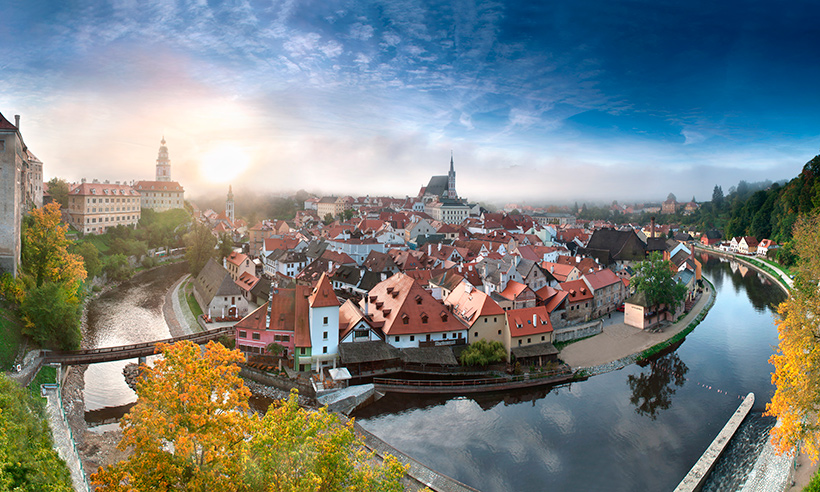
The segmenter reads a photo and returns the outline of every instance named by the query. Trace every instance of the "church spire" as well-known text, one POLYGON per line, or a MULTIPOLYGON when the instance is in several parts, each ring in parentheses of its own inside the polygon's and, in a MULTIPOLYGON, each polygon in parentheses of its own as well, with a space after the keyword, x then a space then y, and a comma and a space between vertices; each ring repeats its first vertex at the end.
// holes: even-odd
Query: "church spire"
POLYGON ((455 187, 455 173, 454 168, 453 153, 451 149, 451 154, 450 169, 448 174, 447 197, 451 199, 457 199, 458 197, 455 187))
POLYGON ((232 187, 233 186, 229 185, 229 191, 227 196, 226 205, 226 212, 225 214, 233 226, 235 220, 234 201, 234 196, 232 192, 232 187))

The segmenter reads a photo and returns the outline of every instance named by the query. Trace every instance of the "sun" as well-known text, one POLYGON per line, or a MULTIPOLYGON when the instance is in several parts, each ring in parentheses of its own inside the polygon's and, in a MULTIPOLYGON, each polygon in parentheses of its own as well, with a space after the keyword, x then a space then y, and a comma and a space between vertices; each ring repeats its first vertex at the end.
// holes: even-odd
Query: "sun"
POLYGON ((202 176, 207 180, 214 183, 224 183, 233 180, 247 169, 250 163, 250 159, 247 153, 238 146, 226 144, 222 144, 204 152, 201 157, 199 169, 202 176))

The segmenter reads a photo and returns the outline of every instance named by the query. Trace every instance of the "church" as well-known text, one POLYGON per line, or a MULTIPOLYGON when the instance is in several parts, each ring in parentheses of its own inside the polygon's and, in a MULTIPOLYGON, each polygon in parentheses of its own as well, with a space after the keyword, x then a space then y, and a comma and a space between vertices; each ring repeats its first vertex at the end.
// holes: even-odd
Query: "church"
POLYGON ((163 135, 156 163, 156 175, 154 181, 138 181, 133 187, 141 194, 141 208, 149 208, 154 210, 160 212, 172 209, 184 208, 184 190, 178 182, 171 180, 171 165, 165 139, 163 135))
POLYGON ((454 200, 458 198, 456 191, 455 180, 456 175, 454 168, 453 156, 451 152, 450 168, 448 175, 432 176, 427 186, 421 188, 419 196, 425 204, 434 201, 439 201, 442 199, 449 199, 454 200))

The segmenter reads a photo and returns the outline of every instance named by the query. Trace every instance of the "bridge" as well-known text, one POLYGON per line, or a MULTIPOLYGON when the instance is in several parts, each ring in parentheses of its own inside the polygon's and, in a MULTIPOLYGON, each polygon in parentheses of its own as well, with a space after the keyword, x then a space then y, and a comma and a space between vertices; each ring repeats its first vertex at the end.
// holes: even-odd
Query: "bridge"
POLYGON ((226 326, 203 332, 171 338, 136 344, 76 351, 42 351, 42 362, 46 364, 51 363, 59 363, 67 365, 79 365, 147 357, 156 353, 156 345, 161 343, 170 344, 181 341, 191 341, 201 345, 224 336, 233 335, 234 331, 233 326, 226 326))

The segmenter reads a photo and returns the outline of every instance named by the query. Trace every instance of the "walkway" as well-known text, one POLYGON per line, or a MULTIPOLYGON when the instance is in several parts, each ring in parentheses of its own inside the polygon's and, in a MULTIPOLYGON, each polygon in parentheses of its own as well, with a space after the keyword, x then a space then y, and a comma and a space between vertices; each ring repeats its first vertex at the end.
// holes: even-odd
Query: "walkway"
MULTIPOLYGON (((89 489, 73 436, 65 417, 62 407, 62 400, 60 396, 61 385, 50 385, 45 390, 47 419, 52 432, 54 448, 65 462, 70 472, 74 491, 88 491, 89 489)), ((58 370, 58 379, 60 374, 58 370)))
POLYGON ((794 280, 777 265, 755 256, 749 256, 716 249, 711 247, 707 247, 701 244, 697 244, 694 248, 710 253, 726 257, 729 257, 739 261, 744 262, 756 268, 756 270, 761 272, 766 275, 771 277, 775 280, 778 280, 770 273, 760 268, 751 261, 752 259, 765 265, 770 268, 778 274, 782 282, 787 286, 789 290, 793 288, 794 280))
POLYGON ((613 313, 612 319, 606 318, 602 333, 598 335, 572 343, 562 349, 559 357, 566 363, 575 369, 595 367, 613 363, 611 370, 620 369, 618 361, 631 356, 636 356, 651 347, 667 340, 687 327, 701 312, 710 300, 714 293, 707 283, 702 295, 690 312, 685 315, 683 319, 655 333, 627 325, 623 322, 624 313, 619 312, 613 313))

